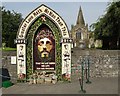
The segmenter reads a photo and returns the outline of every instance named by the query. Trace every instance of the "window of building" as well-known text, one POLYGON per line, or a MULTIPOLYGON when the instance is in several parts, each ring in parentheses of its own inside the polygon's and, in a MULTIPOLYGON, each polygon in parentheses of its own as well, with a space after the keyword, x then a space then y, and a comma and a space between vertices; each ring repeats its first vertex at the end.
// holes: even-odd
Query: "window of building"
POLYGON ((76 39, 81 39, 81 32, 79 31, 77 32, 76 33, 76 39))

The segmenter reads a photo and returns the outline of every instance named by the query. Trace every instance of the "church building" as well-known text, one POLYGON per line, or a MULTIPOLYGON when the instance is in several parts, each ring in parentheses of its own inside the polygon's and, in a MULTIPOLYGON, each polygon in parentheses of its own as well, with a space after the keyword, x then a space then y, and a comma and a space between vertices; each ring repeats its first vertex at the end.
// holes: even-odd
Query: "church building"
POLYGON ((73 47, 85 48, 88 47, 89 39, 88 24, 85 24, 85 22, 83 14, 81 7, 79 9, 78 17, 77 18, 76 25, 72 25, 71 27, 70 34, 71 32, 71 37, 73 40, 73 47))

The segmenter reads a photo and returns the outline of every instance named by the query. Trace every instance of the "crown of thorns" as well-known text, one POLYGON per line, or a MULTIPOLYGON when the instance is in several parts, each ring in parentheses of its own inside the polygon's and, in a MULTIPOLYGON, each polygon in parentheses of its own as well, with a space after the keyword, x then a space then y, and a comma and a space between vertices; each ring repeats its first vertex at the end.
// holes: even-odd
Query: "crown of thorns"
POLYGON ((51 31, 49 30, 40 30, 40 31, 37 35, 36 40, 39 40, 43 38, 53 38, 54 40, 54 37, 51 31))

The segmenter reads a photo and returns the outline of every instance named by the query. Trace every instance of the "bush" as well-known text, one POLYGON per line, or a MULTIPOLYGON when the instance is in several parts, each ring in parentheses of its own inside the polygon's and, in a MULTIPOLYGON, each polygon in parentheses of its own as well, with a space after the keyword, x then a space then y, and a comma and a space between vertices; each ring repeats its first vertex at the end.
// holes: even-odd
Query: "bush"
POLYGON ((2 83, 2 87, 7 88, 13 85, 14 84, 10 81, 5 81, 3 82, 2 83))

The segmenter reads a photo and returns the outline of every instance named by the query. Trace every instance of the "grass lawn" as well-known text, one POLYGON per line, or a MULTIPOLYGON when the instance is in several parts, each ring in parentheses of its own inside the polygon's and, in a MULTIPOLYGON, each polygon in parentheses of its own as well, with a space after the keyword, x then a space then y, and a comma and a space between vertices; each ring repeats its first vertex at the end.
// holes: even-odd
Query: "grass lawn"
MULTIPOLYGON (((12 48, 6 47, 3 49, 2 47, 2 51, 16 51, 16 48, 12 48)), ((0 48, 0 50, 1 50, 1 49, 0 48)))

